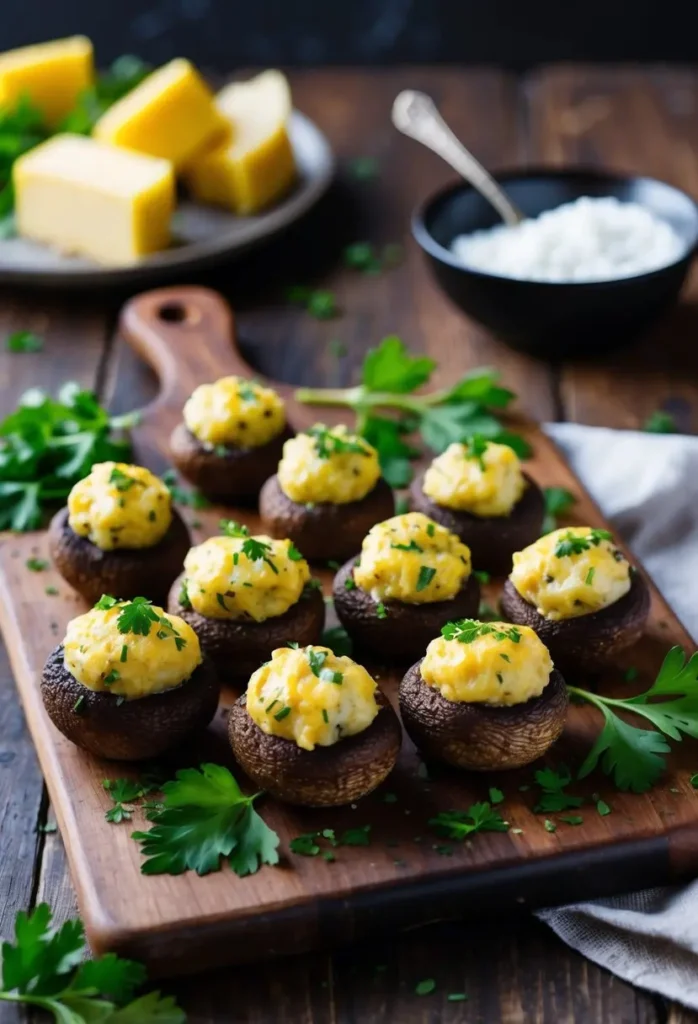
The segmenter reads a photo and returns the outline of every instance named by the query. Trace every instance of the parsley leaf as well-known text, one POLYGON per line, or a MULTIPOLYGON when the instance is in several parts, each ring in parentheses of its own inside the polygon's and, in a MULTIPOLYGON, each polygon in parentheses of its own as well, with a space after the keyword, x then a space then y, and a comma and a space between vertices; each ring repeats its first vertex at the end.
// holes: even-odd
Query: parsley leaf
POLYGON ((480 802, 472 804, 466 812, 457 810, 441 812, 429 821, 429 825, 433 827, 437 833, 453 840, 463 840, 470 834, 482 831, 507 831, 509 827, 508 823, 502 819, 500 812, 493 808, 489 802, 480 802))
POLYGON ((579 554, 591 549, 592 546, 598 546, 602 540, 613 541, 612 533, 604 529, 593 528, 587 534, 577 535, 569 531, 558 540, 554 552, 555 556, 559 558, 579 554))
POLYGON ((607 774, 611 775, 619 789, 643 793, 656 782, 665 767, 665 755, 671 749, 665 737, 679 742, 684 734, 698 739, 698 653, 694 653, 687 662, 683 649, 677 646, 669 651, 652 686, 645 692, 629 698, 612 698, 571 686, 567 687, 571 694, 594 705, 603 713, 604 726, 592 749, 579 770, 579 777, 585 777, 598 765, 607 774), (642 729, 628 723, 618 715, 617 710, 631 712, 649 720, 658 731, 642 729))
POLYGON ((213 764, 203 764, 199 770, 191 768, 178 771, 175 780, 163 785, 163 808, 154 812, 151 817, 152 827, 148 832, 135 832, 132 837, 142 844, 142 853, 147 858, 141 868, 144 874, 179 874, 190 869, 201 875, 221 869, 221 858, 227 858, 233 870, 242 876, 256 872, 264 864, 277 864, 279 838, 263 821, 252 806, 256 796, 245 796, 227 768, 213 764))
POLYGON ((356 411, 359 431, 378 451, 384 478, 394 487, 407 486, 412 474, 410 462, 420 451, 405 440, 405 436, 418 432, 427 446, 440 453, 452 442, 466 443, 476 435, 487 441, 494 441, 509 445, 524 459, 532 452, 524 438, 507 430, 492 410, 505 409, 514 397, 513 393, 498 385, 498 372, 486 367, 469 373, 450 387, 427 394, 412 393, 428 382, 436 365, 429 357, 412 355, 398 337, 393 335, 384 339, 378 347, 368 352, 363 363, 360 385, 344 389, 298 389, 295 394, 297 400, 307 404, 344 406, 356 411), (381 415, 379 410, 391 410, 392 418, 381 415))
POLYGON ((131 632, 138 635, 149 635, 153 622, 160 622, 160 616, 154 610, 150 601, 143 597, 137 597, 122 606, 117 621, 117 627, 121 633, 131 632))
MULTIPOLYGON (((9 529, 21 532, 39 527, 47 510, 56 504, 64 503, 73 485, 88 474, 95 463, 107 461, 129 462, 132 448, 126 437, 117 435, 134 424, 134 416, 112 418, 99 404, 94 394, 75 383, 64 384, 55 400, 39 388, 33 388, 23 394, 16 409, 0 425, 0 529, 9 529)), ((0 138, 2 133, 0 114, 0 138)))
POLYGON ((42 572, 49 568, 50 563, 46 560, 41 559, 34 557, 32 557, 26 560, 25 565, 27 569, 33 572, 42 572))
POLYGON ((643 432, 669 434, 678 432, 676 421, 674 416, 669 412, 662 410, 654 410, 645 421, 642 427, 643 432))
POLYGON ((545 505, 545 515, 542 528, 542 536, 556 529, 558 525, 558 517, 565 516, 571 509, 576 502, 576 498, 569 490, 559 487, 547 487, 543 489, 545 505))
POLYGON ((578 808, 583 804, 583 798, 563 792, 572 780, 571 771, 565 765, 561 765, 557 771, 549 767, 536 771, 534 777, 536 782, 541 788, 542 794, 533 811, 537 813, 553 813, 578 808))
POLYGON ((495 639, 502 641, 507 639, 514 643, 519 643, 521 636, 520 630, 515 626, 506 626, 501 623, 497 624, 471 619, 464 619, 447 623, 441 629, 442 636, 448 640, 456 640, 461 643, 469 644, 479 637, 487 635, 494 635, 495 639))
POLYGON ((2 984, 0 999, 40 1008, 64 1024, 97 1024, 108 1021, 112 1024, 184 1024, 186 1017, 171 997, 162 998, 158 992, 151 992, 132 1001, 134 994, 144 983, 146 976, 143 966, 110 953, 97 959, 84 960, 85 942, 82 922, 71 919, 57 928, 53 926, 50 908, 43 902, 31 914, 21 911, 15 916, 15 942, 4 942, 2 948, 2 984))
POLYGON ((416 585, 416 591, 419 592, 427 588, 435 576, 437 571, 435 568, 422 565, 420 567, 416 585))

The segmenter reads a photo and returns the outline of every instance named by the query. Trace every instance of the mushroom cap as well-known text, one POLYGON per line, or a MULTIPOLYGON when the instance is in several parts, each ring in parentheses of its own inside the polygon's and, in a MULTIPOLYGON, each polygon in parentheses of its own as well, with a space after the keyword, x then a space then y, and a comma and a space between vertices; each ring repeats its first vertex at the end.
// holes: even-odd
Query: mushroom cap
POLYGON ((648 617, 650 608, 650 594, 648 585, 641 573, 636 571, 632 577, 630 590, 616 602, 596 612, 567 619, 551 620, 540 615, 534 606, 521 597, 509 578, 505 582, 500 605, 507 621, 532 627, 549 650, 555 663, 572 674, 581 667, 590 668, 597 667, 640 639, 648 617))
POLYGON ((251 674, 270 657, 272 650, 286 646, 288 642, 295 641, 302 647, 320 642, 325 623, 325 604, 321 590, 313 590, 303 596, 283 614, 262 621, 207 618, 191 608, 184 608, 178 600, 184 573, 172 584, 167 605, 168 613, 180 616, 194 629, 205 652, 212 660, 222 680, 246 685, 251 674))
POLYGON ((545 514, 545 502, 543 492, 535 481, 524 473, 527 486, 522 496, 508 516, 497 516, 483 517, 437 504, 423 492, 424 471, 413 480, 410 489, 410 508, 425 514, 458 536, 471 550, 474 567, 502 577, 511 571, 513 554, 535 541, 540 535, 545 514))
POLYGON ((145 594, 156 603, 163 604, 172 582, 182 570, 184 559, 191 545, 189 531, 178 511, 172 508, 172 521, 164 537, 154 546, 138 549, 119 548, 106 551, 74 532, 70 526, 68 508, 64 507, 55 514, 50 523, 48 534, 50 556, 63 577, 88 603, 95 604, 104 593, 126 600, 145 594))
POLYGON ((561 734, 564 727, 568 700, 567 690, 561 673, 553 668, 548 684, 540 695, 520 704, 499 706, 470 702, 453 702, 446 699, 436 687, 429 686, 421 677, 421 660, 408 670, 400 684, 399 693, 401 715, 406 731, 418 748, 431 757, 468 770, 481 771, 514 769, 527 765, 542 756, 561 734))
POLYGON ((414 604, 397 601, 385 601, 386 618, 379 618, 376 613, 376 603, 370 595, 357 586, 348 590, 345 583, 352 576, 358 555, 348 560, 336 574, 333 585, 334 604, 339 620, 359 647, 370 652, 382 660, 395 660, 408 664, 423 655, 430 641, 439 635, 443 625, 450 621, 477 616, 480 598, 480 584, 472 574, 452 599, 437 602, 414 604))
POLYGON ((163 692, 120 703, 115 695, 90 690, 75 679, 65 667, 62 643, 52 651, 43 670, 41 688, 43 703, 52 722, 71 742, 99 757, 116 760, 137 761, 157 757, 178 744, 190 733, 207 725, 217 710, 220 688, 218 677, 211 660, 205 658, 188 679, 178 686, 163 692), (80 697, 79 710, 74 709, 80 697))
POLYGON ((272 538, 290 538, 310 561, 319 561, 331 559, 342 560, 360 548, 365 536, 373 525, 393 516, 395 512, 394 494, 384 479, 380 478, 372 490, 360 501, 339 504, 333 503, 299 504, 291 500, 280 487, 278 478, 275 474, 267 480, 260 493, 259 508, 263 528, 272 538))
POLYGON ((398 717, 382 692, 378 688, 375 696, 380 709, 372 723, 363 731, 326 747, 318 746, 311 751, 300 748, 293 741, 264 733, 248 714, 244 695, 235 702, 229 716, 229 737, 234 756, 244 771, 255 784, 284 802, 311 807, 340 806, 354 802, 376 788, 388 775, 397 761, 402 739, 402 732, 398 717))
POLYGON ((173 462, 181 474, 212 500, 229 501, 248 501, 256 498, 265 480, 275 472, 283 452, 283 445, 292 435, 287 426, 275 437, 263 445, 247 448, 224 446, 225 451, 219 454, 215 449, 205 447, 182 422, 175 427, 170 438, 170 453, 173 462))

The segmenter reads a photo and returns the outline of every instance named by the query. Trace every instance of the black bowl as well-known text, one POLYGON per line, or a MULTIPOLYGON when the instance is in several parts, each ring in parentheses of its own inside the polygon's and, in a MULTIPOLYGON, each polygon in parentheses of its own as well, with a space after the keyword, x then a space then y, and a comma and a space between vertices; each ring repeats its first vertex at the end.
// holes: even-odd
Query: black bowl
POLYGON ((597 354, 633 340, 650 326, 675 303, 686 276, 698 239, 698 208, 688 194, 652 178, 623 176, 589 170, 533 169, 496 175, 498 180, 524 214, 531 217, 583 196, 613 196, 622 201, 635 201, 672 225, 685 244, 682 257, 669 265, 651 272, 610 281, 583 283, 554 283, 517 280, 465 267, 449 250, 454 237, 502 223, 489 203, 471 186, 461 183, 441 190, 416 210, 412 222, 413 234, 427 256, 437 280, 451 300, 468 315, 515 348, 537 356, 556 359, 597 354))

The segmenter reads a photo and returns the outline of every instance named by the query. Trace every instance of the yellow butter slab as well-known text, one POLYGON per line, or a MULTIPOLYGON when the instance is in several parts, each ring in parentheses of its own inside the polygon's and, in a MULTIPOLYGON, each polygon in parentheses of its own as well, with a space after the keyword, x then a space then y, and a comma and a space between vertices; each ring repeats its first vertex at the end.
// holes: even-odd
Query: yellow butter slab
POLYGON ((0 54, 0 106, 13 108, 22 96, 27 96, 35 106, 41 110, 49 126, 56 127, 74 107, 79 95, 92 84, 94 78, 93 51, 91 41, 82 35, 20 48, 0 54))
POLYGON ((93 131, 95 139, 154 156, 170 160, 177 170, 190 160, 203 147, 226 134, 227 126, 215 105, 211 91, 191 63, 184 59, 176 59, 152 73, 134 89, 110 108, 98 121, 93 131))
POLYGON ((170 241, 170 223, 175 204, 175 180, 172 165, 167 161, 117 148, 79 135, 62 134, 56 136, 22 156, 14 165, 13 175, 17 229, 20 235, 58 248, 63 251, 86 256, 106 265, 131 264, 140 257, 167 247, 170 241))
POLYGON ((220 205, 244 215, 253 214, 274 202, 289 189, 296 176, 295 160, 287 130, 287 123, 292 109, 290 90, 285 76, 279 71, 269 70, 244 83, 233 83, 222 90, 216 98, 216 106, 231 125, 231 141, 200 153, 185 169, 184 176, 193 195, 202 202, 220 205))

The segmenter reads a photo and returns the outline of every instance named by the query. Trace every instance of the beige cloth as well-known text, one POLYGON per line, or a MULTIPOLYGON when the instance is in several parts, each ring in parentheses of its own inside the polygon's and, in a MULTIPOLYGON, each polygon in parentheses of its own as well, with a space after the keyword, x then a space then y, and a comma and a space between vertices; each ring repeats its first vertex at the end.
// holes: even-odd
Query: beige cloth
MULTIPOLYGON (((546 428, 609 520, 653 578, 694 639, 698 636, 698 438, 616 431, 554 423, 546 428)), ((572 948, 629 982, 698 1010, 698 881, 679 889, 652 889, 628 895, 540 911, 538 915, 572 948)))

